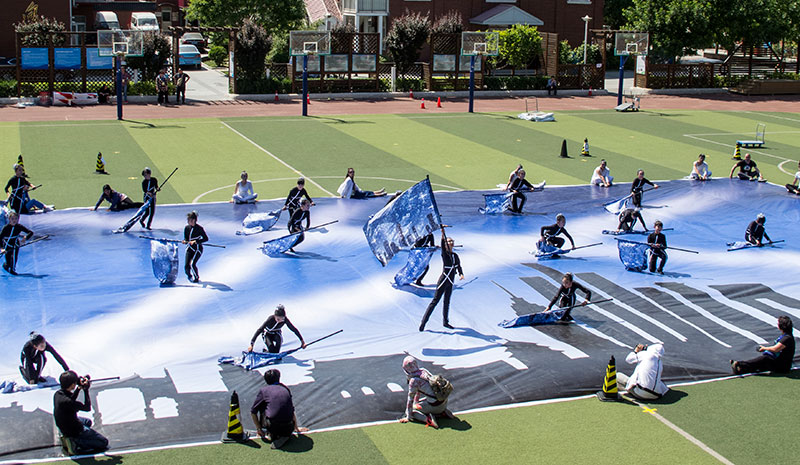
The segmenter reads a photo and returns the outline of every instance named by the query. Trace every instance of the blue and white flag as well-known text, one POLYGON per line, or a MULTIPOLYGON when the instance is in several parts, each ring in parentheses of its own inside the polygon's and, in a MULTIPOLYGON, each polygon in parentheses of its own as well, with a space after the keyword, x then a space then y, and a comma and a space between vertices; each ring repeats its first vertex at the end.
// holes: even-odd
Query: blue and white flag
POLYGON ((511 320, 505 320, 497 325, 504 328, 509 328, 525 326, 529 326, 555 323, 561 320, 566 310, 553 310, 548 312, 544 312, 522 315, 511 320))
POLYGON ((118 233, 126 232, 138 221, 143 217, 145 213, 150 207, 153 201, 154 197, 149 197, 137 211, 135 215, 124 225, 118 229, 113 232, 118 233))
POLYGON ((363 228, 369 246, 376 258, 385 266, 399 250, 411 247, 419 239, 441 228, 441 221, 429 179, 427 178, 405 191, 392 202, 388 204, 370 218, 363 228))
POLYGON ((235 232, 238 235, 248 235, 257 234, 268 230, 278 222, 282 209, 279 209, 274 211, 263 213, 249 213, 244 219, 242 223, 243 229, 235 232))
POLYGON ((157 241, 151 241, 151 259, 154 276, 158 279, 160 283, 166 285, 175 283, 179 267, 178 248, 176 243, 169 243, 157 241))
POLYGON ((298 232, 284 236, 279 238, 264 242, 260 248, 265 255, 272 256, 276 256, 287 251, 296 245, 301 236, 302 232, 298 232))
POLYGON ((572 249, 561 249, 557 247, 547 244, 544 242, 537 242, 536 244, 537 250, 530 253, 535 255, 538 258, 548 259, 554 256, 569 253, 572 249))
POLYGON ((511 201, 512 193, 499 193, 495 194, 484 194, 485 204, 485 208, 479 208, 479 212, 482 214, 492 214, 501 213, 509 209, 511 201))
POLYGON ((288 354, 297 351, 293 350, 279 353, 257 352, 242 352, 242 357, 234 357, 228 356, 219 358, 217 363, 224 364, 232 364, 243 368, 247 371, 253 370, 259 368, 280 362, 288 354))
POLYGON ((621 239, 617 239, 619 257, 626 270, 635 271, 642 271, 647 269, 647 253, 650 249, 650 246, 645 243, 621 239))
POLYGON ((632 197, 633 193, 612 202, 605 204, 604 205, 605 210, 609 212, 609 213, 618 214, 627 208, 628 208, 632 201, 632 197))
POLYGON ((428 265, 433 255, 437 249, 436 247, 421 247, 409 249, 408 261, 404 267, 395 275, 393 286, 398 287, 412 283, 418 279, 428 265))

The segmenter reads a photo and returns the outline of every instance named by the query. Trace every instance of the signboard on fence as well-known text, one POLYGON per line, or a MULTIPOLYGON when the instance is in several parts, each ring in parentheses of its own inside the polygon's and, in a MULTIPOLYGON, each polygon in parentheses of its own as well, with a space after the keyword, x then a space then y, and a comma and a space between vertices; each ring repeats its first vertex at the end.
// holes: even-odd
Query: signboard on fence
POLYGON ((352 59, 353 61, 352 68, 354 72, 372 72, 376 71, 376 56, 371 54, 354 54, 352 59))
POLYGON ((100 56, 98 48, 87 48, 86 53, 87 69, 113 69, 113 57, 109 56, 100 56))
POLYGON ((344 54, 338 54, 336 55, 330 55, 325 57, 325 70, 329 72, 348 72, 348 55, 344 54))
POLYGON ((54 69, 80 69, 82 64, 81 53, 81 48, 54 48, 54 69))
POLYGON ((433 71, 437 72, 450 71, 456 71, 456 55, 449 55, 437 54, 433 56, 433 71))
POLYGON ((645 56, 639 55, 635 58, 637 58, 636 63, 636 73, 642 75, 646 74, 646 63, 647 57, 645 56))
POLYGON ((21 48, 21 69, 49 69, 49 59, 48 48, 21 48))

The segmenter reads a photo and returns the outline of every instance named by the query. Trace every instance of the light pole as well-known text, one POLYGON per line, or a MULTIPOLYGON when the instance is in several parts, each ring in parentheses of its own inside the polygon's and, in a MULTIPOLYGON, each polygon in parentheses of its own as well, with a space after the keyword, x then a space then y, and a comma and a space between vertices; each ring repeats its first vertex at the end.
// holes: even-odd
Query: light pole
POLYGON ((583 64, 586 65, 587 61, 587 52, 588 30, 588 25, 590 20, 591 22, 592 18, 588 15, 585 16, 581 18, 584 21, 585 25, 584 37, 583 58, 583 64))

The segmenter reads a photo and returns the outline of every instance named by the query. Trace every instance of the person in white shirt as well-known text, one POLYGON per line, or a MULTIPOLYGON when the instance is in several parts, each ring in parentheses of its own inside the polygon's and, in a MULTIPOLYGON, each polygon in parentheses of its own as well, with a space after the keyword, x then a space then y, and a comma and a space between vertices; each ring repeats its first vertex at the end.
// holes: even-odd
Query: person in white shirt
POLYGON ((255 203, 258 196, 258 194, 254 192, 252 184, 248 179, 248 175, 246 171, 241 172, 241 179, 235 184, 234 193, 232 197, 232 202, 239 204, 248 203, 255 203))
POLYGON ((712 173, 711 172, 708 166, 705 162, 705 154, 699 154, 697 162, 696 160, 693 164, 692 172, 690 174, 690 179, 704 181, 710 179, 712 173))
POLYGON ((617 373, 617 378, 620 383, 625 383, 625 388, 629 395, 641 400, 655 400, 663 396, 669 389, 661 379, 663 367, 662 360, 664 352, 663 344, 659 343, 649 345, 639 344, 626 358, 627 363, 637 365, 633 373, 629 378, 622 373, 617 373))
POLYGON ((598 185, 604 187, 612 187, 613 178, 610 174, 610 171, 605 160, 603 158, 600 164, 594 171, 591 179, 590 184, 594 185, 598 185))
POLYGON ((798 171, 795 173, 793 183, 785 185, 789 193, 794 193, 792 194, 800 195, 800 162, 798 162, 798 171))
POLYGON ((381 189, 378 191, 362 191, 354 181, 354 168, 348 168, 346 176, 337 191, 341 198, 348 198, 363 199, 371 197, 380 197, 386 195, 385 189, 381 189))

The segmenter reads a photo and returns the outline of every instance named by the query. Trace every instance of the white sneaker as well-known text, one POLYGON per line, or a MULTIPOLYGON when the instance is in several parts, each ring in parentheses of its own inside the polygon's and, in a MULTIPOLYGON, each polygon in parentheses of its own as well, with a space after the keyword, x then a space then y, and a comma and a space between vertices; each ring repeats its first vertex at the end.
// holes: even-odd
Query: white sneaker
POLYGON ((46 205, 43 210, 45 213, 50 212, 54 210, 56 210, 55 209, 54 205, 46 205))

